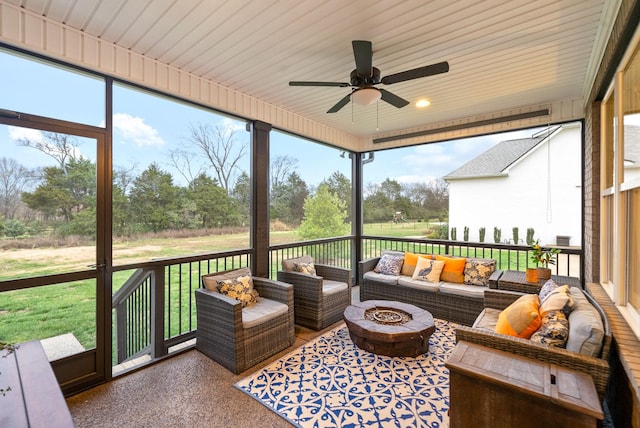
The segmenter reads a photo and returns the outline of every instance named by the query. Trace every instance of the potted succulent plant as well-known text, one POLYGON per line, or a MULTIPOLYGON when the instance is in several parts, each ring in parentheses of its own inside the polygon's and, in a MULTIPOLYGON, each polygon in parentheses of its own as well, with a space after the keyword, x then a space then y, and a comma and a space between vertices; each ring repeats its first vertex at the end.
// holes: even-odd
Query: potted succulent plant
POLYGON ((539 244, 539 240, 536 240, 531 246, 531 259, 538 271, 538 279, 549 279, 551 275, 551 270, 548 265, 554 265, 556 261, 556 257, 560 252, 560 250, 556 248, 543 247, 539 244))

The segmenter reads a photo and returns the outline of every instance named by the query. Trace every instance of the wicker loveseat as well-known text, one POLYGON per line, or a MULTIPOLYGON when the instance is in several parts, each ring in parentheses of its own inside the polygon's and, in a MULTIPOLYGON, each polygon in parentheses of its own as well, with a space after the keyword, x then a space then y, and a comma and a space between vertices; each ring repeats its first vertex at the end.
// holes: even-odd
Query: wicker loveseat
MULTIPOLYGON (((398 275, 388 275, 377 273, 374 270, 385 254, 407 257, 413 253, 384 250, 380 256, 361 261, 359 267, 360 300, 392 300, 412 304, 429 311, 436 318, 471 326, 484 308, 484 291, 489 288, 497 288, 497 283, 502 271, 495 269, 495 260, 478 258, 467 258, 468 264, 489 262, 493 264, 492 273, 486 279, 486 285, 471 285, 467 283, 452 283, 445 281, 431 283, 412 279, 410 270, 398 275)), ((419 256, 432 257, 431 255, 416 254, 419 256)))
MULTIPOLYGON (((575 292, 583 295, 587 303, 593 307, 602 321, 602 332, 592 336, 601 341, 599 348, 583 349, 578 352, 537 342, 530 340, 497 333, 488 327, 491 323, 487 321, 487 317, 491 318, 521 297, 524 293, 500 290, 485 290, 484 304, 486 308, 480 315, 472 327, 466 326, 459 326, 456 331, 456 341, 462 340, 542 361, 577 370, 582 371, 592 376, 600 399, 604 399, 610 370, 608 362, 612 338, 608 320, 603 310, 591 296, 578 287, 571 287, 572 296, 576 297, 575 292), (581 352, 586 352, 595 355, 588 355, 581 352)), ((579 330, 585 330, 569 315, 569 337, 579 330)))

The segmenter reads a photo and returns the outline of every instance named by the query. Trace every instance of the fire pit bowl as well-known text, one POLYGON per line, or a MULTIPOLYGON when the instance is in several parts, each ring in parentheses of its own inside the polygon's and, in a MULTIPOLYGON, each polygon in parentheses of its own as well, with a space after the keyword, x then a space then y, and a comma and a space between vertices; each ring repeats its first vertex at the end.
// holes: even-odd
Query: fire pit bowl
POLYGON ((429 338, 435 330, 434 320, 430 313, 413 305, 399 302, 379 300, 369 300, 348 306, 344 313, 344 319, 354 344, 365 351, 388 356, 417 356, 429 351, 429 338))

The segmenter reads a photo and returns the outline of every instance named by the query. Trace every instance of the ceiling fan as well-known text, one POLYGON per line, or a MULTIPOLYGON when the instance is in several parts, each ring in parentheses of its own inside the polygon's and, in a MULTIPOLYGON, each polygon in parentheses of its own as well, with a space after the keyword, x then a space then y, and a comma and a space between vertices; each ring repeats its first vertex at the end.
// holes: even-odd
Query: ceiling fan
POLYGON ((374 87, 380 83, 387 85, 448 72, 449 68, 448 62, 442 62, 413 69, 393 74, 380 78, 380 70, 372 65, 372 43, 368 41, 354 40, 352 43, 356 66, 350 75, 350 83, 342 82, 296 81, 290 81, 289 86, 317 86, 340 87, 350 87, 354 88, 351 93, 343 98, 326 112, 335 114, 353 98, 357 102, 364 105, 370 104, 380 99, 398 108, 408 105, 408 101, 384 89, 374 87))

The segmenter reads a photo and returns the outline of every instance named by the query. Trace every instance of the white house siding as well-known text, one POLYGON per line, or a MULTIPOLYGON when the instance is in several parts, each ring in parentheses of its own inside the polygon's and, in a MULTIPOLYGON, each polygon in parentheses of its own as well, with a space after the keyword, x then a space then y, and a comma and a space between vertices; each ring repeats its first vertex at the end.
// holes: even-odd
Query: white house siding
POLYGON ((457 240, 463 240, 464 227, 469 226, 469 241, 479 241, 479 227, 486 227, 485 242, 493 242, 493 230, 495 226, 502 230, 501 242, 512 242, 512 227, 518 227, 521 243, 525 243, 527 228, 534 227, 536 237, 543 245, 556 244, 556 235, 569 236, 571 246, 581 246, 581 133, 579 124, 572 124, 563 127, 551 139, 550 153, 547 139, 531 150, 508 168, 501 177, 459 179, 450 181, 449 226, 457 228, 457 240), (548 194, 548 157, 550 161, 550 189, 548 194))

